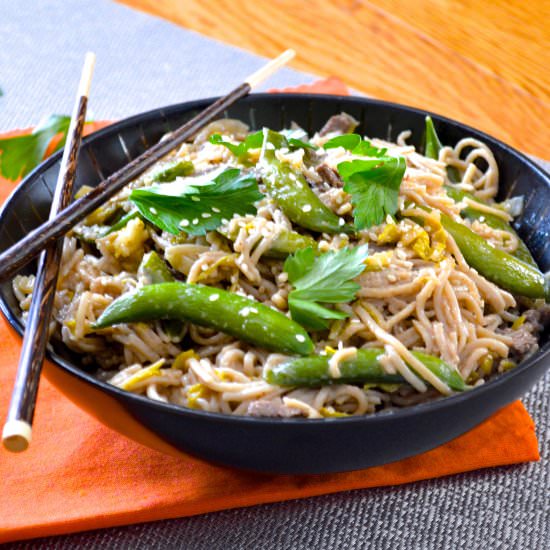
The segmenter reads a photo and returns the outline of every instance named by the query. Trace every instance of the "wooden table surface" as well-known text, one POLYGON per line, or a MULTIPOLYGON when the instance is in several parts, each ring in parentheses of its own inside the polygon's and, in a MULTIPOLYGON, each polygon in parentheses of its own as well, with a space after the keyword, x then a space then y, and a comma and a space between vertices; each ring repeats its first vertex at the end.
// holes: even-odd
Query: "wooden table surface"
POLYGON ((299 54, 291 66, 323 76, 336 75, 351 86, 370 96, 424 108, 464 122, 483 130, 526 152, 550 159, 550 0, 307 0, 120 0, 128 5, 163 17, 195 31, 267 57, 274 56, 287 47, 295 48, 299 54))

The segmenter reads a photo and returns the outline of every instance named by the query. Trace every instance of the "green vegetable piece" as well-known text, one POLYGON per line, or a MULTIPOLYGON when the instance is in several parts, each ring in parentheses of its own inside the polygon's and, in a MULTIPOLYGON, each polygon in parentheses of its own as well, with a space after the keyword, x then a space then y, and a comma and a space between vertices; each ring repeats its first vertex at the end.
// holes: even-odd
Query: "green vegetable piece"
MULTIPOLYGON (((495 229, 509 232, 518 238, 519 242, 517 250, 512 255, 534 267, 538 269, 536 262, 525 244, 507 221, 491 214, 484 213, 471 207, 467 207, 460 212, 466 217, 470 219, 478 219, 483 217, 486 224, 495 229)), ((442 145, 438 137, 431 117, 427 116, 425 120, 426 121, 425 140, 425 155, 430 158, 438 159, 442 145)), ((458 189, 450 185, 446 185, 445 188, 448 195, 456 201, 459 202, 465 198, 484 204, 482 201, 469 192, 458 189)), ((447 175, 450 181, 455 183, 460 181, 460 175, 458 171, 455 167, 447 166, 447 175)))
POLYGON ((369 140, 364 140, 359 134, 346 134, 345 135, 337 136, 327 141, 322 147, 326 150, 333 148, 342 147, 356 155, 375 157, 382 157, 387 153, 387 148, 378 148, 372 145, 369 140))
POLYGON ((348 233, 353 232, 353 228, 345 226, 343 218, 339 217, 328 208, 312 190, 301 173, 295 173, 289 165, 278 160, 275 154, 275 149, 288 146, 286 139, 280 134, 268 129, 264 129, 264 140, 261 157, 258 164, 262 179, 269 193, 275 200, 286 216, 293 222, 302 227, 316 232, 339 233, 344 232, 348 233))
POLYGON ((281 313, 254 300, 214 287, 176 282, 169 282, 145 286, 135 292, 126 294, 114 301, 103 313, 93 327, 99 329, 116 324, 165 319, 183 320, 218 330, 255 345, 278 352, 305 355, 312 353, 314 345, 306 331, 299 325, 281 313))
MULTIPOLYGON (((442 147, 442 145, 437 134, 432 120, 430 116, 426 116, 425 121, 425 144, 424 153, 426 157, 438 160, 439 158, 439 153, 442 147)), ((461 179, 460 174, 456 167, 452 166, 447 166, 447 173, 448 179, 452 182, 459 182, 461 179)))
MULTIPOLYGON (((483 222, 495 229, 505 231, 517 237, 518 239, 518 248, 511 254, 514 256, 534 267, 538 269, 538 265, 531 254, 527 246, 509 223, 505 220, 497 216, 477 210, 471 207, 466 207, 460 212, 463 216, 469 219, 483 219, 483 222)), ((446 185, 445 188, 448 196, 459 202, 465 198, 484 204, 482 201, 469 192, 459 189, 450 185, 446 185)))
POLYGON ((258 131, 247 136, 244 141, 238 144, 234 144, 224 140, 220 134, 213 134, 209 139, 210 143, 218 145, 222 145, 231 151, 237 158, 241 162, 248 164, 248 151, 251 149, 257 149, 261 147, 263 142, 263 135, 262 131, 258 131))
POLYGON ((445 214, 441 214, 441 222, 443 226, 451 235, 456 242, 467 263, 485 277, 500 287, 514 294, 534 298, 544 298, 549 299, 548 291, 545 287, 545 279, 543 274, 536 268, 507 253, 492 246, 482 237, 472 231, 464 225, 453 220, 445 214))
MULTIPOLYGON (((406 380, 397 374, 387 374, 377 359, 384 354, 384 350, 373 348, 357 350, 356 358, 340 362, 339 367, 342 376, 338 378, 331 377, 329 370, 329 356, 312 356, 294 359, 280 364, 267 371, 264 376, 268 383, 281 386, 316 387, 329 384, 405 384, 406 380)), ((448 364, 436 357, 418 352, 412 352, 430 371, 456 391, 465 391, 468 387, 455 367, 448 364)))
POLYGON ((318 303, 342 303, 354 300, 360 285, 353 281, 365 268, 364 261, 368 255, 368 245, 342 249, 338 251, 330 251, 317 256, 313 248, 307 248, 299 251, 285 260, 284 269, 288 275, 289 282, 296 288, 289 293, 288 302, 292 318, 304 326, 316 330, 327 328, 330 320, 347 318, 347 314, 343 312, 329 309, 318 303))
POLYGON ((179 159, 181 160, 170 161, 164 164, 159 167, 148 176, 148 181, 162 183, 174 181, 177 177, 185 177, 191 175, 194 170, 193 162, 179 159))
POLYGON ((282 230, 273 242, 268 250, 265 254, 266 258, 283 259, 299 250, 310 247, 315 250, 317 249, 317 242, 311 237, 303 235, 293 231, 282 230))
POLYGON ((167 282, 173 282, 175 279, 172 273, 162 258, 155 251, 151 251, 144 255, 142 260, 138 269, 138 275, 143 276, 148 280, 147 284, 157 284, 167 282))
POLYGON ((203 235, 208 231, 217 229, 225 219, 229 219, 235 214, 256 213, 255 202, 264 197, 258 190, 258 184, 255 177, 250 175, 241 175, 240 169, 226 169, 210 182, 197 184, 186 182, 184 186, 176 182, 169 184, 160 184, 133 190, 130 197, 142 216, 156 226, 177 236, 182 230, 191 235, 203 235))
MULTIPOLYGON (((270 247, 264 254, 265 257, 276 259, 284 259, 289 255, 301 249, 309 247, 317 249, 317 242, 311 237, 289 230, 281 230, 278 235, 272 243, 270 247)), ((219 233, 231 241, 233 241, 237 238, 238 230, 234 230, 231 232, 221 227, 217 229, 219 233)))
POLYGON ((356 160, 341 162, 337 167, 339 174, 345 183, 344 190, 352 195, 351 201, 354 206, 354 213, 355 225, 358 230, 381 224, 388 214, 393 216, 397 212, 399 191, 406 168, 406 163, 404 157, 395 157, 384 156, 371 160, 356 160))
MULTIPOLYGON (((173 282, 175 279, 167 265, 164 261, 154 250, 144 255, 138 270, 138 275, 144 276, 148 284, 158 284, 166 282, 173 282)), ((179 341, 183 337, 185 329, 185 323, 179 320, 173 319, 167 319, 162 321, 162 327, 165 333, 174 341, 179 341)))
POLYGON ((131 210, 131 211, 122 216, 116 223, 109 227, 104 228, 99 238, 104 237, 112 233, 120 230, 124 228, 132 219, 139 218, 140 214, 138 210, 131 210))
POLYGON ((47 149, 52 139, 58 134, 62 134, 60 142, 56 147, 56 151, 64 145, 71 117, 62 115, 52 115, 37 125, 31 134, 0 139, 0 175, 11 181, 15 180, 26 175, 43 160, 47 149))

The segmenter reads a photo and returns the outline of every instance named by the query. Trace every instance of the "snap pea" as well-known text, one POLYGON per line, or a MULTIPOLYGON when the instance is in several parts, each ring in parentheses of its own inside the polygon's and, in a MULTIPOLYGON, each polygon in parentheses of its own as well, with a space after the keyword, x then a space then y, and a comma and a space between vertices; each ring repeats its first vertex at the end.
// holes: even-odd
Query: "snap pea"
MULTIPOLYGON (((399 374, 387 374, 379 362, 379 357, 385 353, 383 349, 370 348, 358 350, 355 358, 338 363, 342 377, 336 378, 331 377, 329 370, 329 356, 312 356, 293 359, 276 366, 266 372, 265 378, 268 383, 281 386, 316 387, 328 384, 363 384, 367 383, 392 384, 406 384, 405 379, 399 374)), ((418 359, 434 374, 454 390, 462 391, 468 388, 466 384, 455 367, 448 364, 439 358, 415 351, 411 353, 418 359)))
MULTIPOLYGON (((484 223, 493 228, 498 230, 505 231, 517 237, 518 241, 518 248, 511 254, 514 256, 534 267, 538 268, 537 264, 526 245, 507 221, 492 214, 483 212, 471 207, 466 207, 460 212, 463 216, 469 219, 481 219, 484 223)), ((484 203, 470 193, 457 188, 447 185, 445 187, 447 194, 457 202, 467 198, 477 202, 484 203)))
MULTIPOLYGON (((146 279, 147 284, 156 284, 176 281, 167 265, 161 257, 155 251, 151 251, 145 254, 138 269, 138 274, 146 279)), ((167 319, 162 321, 162 327, 165 333, 172 339, 179 342, 185 333, 185 323, 176 319, 167 319)))
MULTIPOLYGON (((439 153, 442 147, 442 145, 437 134, 432 120, 430 116, 426 116, 425 121, 425 148, 424 153, 426 157, 437 160, 439 157, 439 153)), ((453 166, 447 166, 447 174, 450 181, 455 182, 459 182, 461 178, 457 168, 453 166)))
POLYGON ((314 346, 307 332, 299 325, 280 312, 272 309, 258 302, 227 291, 203 285, 173 282, 145 286, 135 292, 123 295, 108 306, 93 327, 99 329, 116 324, 165 319, 184 320, 224 332, 239 339, 270 350, 301 355, 307 355, 313 351, 314 346))
MULTIPOLYGON (((282 229, 271 244, 269 248, 264 254, 265 257, 276 259, 284 259, 289 255, 297 251, 308 247, 317 248, 317 241, 311 237, 289 230, 282 229)), ((231 241, 233 241, 237 238, 238 230, 230 231, 219 228, 216 230, 222 235, 231 241)))
POLYGON ((264 139, 261 156, 258 165, 262 179, 270 194, 287 217, 293 222, 302 227, 316 232, 339 233, 353 233, 353 228, 345 225, 343 220, 329 209, 312 190, 302 174, 294 171, 289 164, 279 161, 275 154, 275 150, 288 145, 286 138, 280 134, 266 128, 264 132, 264 139))
POLYGON ((468 264, 475 269, 482 275, 500 287, 515 294, 532 298, 549 298, 544 276, 538 269, 503 251, 492 246, 483 238, 464 225, 455 221, 445 214, 441 214, 441 222, 443 226, 452 236, 468 264))
MULTIPOLYGON (((539 268, 526 245, 521 239, 517 233, 507 221, 494 215, 482 212, 471 207, 466 207, 460 212, 466 217, 470 219, 478 219, 483 218, 483 222, 495 229, 508 232, 518 238, 518 246, 513 255, 523 261, 533 266, 539 268)), ((427 116, 425 120, 425 154, 428 158, 438 159, 442 145, 437 135, 431 117, 427 116)), ((449 185, 444 185, 447 195, 459 202, 465 198, 484 204, 480 199, 476 198, 473 194, 449 185)), ((460 181, 460 176, 456 167, 447 166, 447 174, 450 181, 455 183, 460 181)))
POLYGON ((148 175, 147 180, 153 182, 165 183, 174 181, 178 177, 184 177, 192 174, 194 167, 193 162, 179 159, 181 160, 169 161, 167 162, 148 175))

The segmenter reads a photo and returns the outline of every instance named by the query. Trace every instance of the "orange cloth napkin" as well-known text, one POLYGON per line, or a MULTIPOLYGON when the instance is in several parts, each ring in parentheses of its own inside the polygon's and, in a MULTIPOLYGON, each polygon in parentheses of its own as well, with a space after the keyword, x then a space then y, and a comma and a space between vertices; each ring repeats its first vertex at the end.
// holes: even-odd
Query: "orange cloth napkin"
MULTIPOLYGON (((219 510, 318 495, 346 490, 400 484, 488 467, 538 460, 539 456, 533 421, 519 401, 508 406, 468 433, 432 451, 394 463, 351 473, 306 476, 268 475, 249 473, 212 465, 193 457, 175 458, 144 447, 108 429, 79 409, 43 378, 39 389, 32 444, 25 453, 16 455, 0 449, 0 542, 162 519, 187 516, 219 510)), ((0 316, 0 419, 5 419, 20 349, 20 340, 8 327, 4 318, 0 316)), ((317 91, 342 94, 348 92, 343 84, 334 78, 316 85, 301 87, 296 91, 317 91)), ((14 185, 0 179, 0 204, 7 196, 14 185)))

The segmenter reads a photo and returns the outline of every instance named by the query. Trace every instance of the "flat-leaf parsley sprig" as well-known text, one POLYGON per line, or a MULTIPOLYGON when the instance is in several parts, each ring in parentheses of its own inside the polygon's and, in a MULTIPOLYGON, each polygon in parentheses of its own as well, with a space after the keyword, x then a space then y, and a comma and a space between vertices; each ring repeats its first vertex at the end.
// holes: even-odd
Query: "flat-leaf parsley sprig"
POLYGON ((295 287, 289 294, 288 302, 291 315, 294 320, 309 329, 317 330, 328 328, 330 320, 347 318, 347 313, 327 308, 321 303, 341 303, 353 301, 360 286, 352 280, 363 272, 365 268, 364 262, 368 255, 368 245, 364 245, 352 248, 344 248, 338 251, 330 251, 319 255, 310 247, 298 251, 286 259, 283 270, 287 273, 289 282, 295 287))
POLYGON ((191 235, 203 235, 208 231, 216 229, 235 214, 256 214, 255 203, 264 197, 259 190, 256 178, 250 175, 241 175, 240 170, 235 168, 222 171, 211 181, 204 183, 193 183, 186 180, 134 189, 129 197, 142 216, 157 227, 175 235, 183 231, 191 235))
POLYGON ((403 156, 387 156, 387 148, 377 148, 357 134, 350 134, 336 137, 324 144, 325 149, 343 147, 354 155, 365 157, 375 157, 368 159, 354 159, 337 164, 337 170, 345 184, 343 189, 351 195, 351 201, 354 208, 353 214, 356 228, 360 230, 382 223, 388 214, 393 215, 397 212, 399 191, 406 168, 406 162, 403 156))

